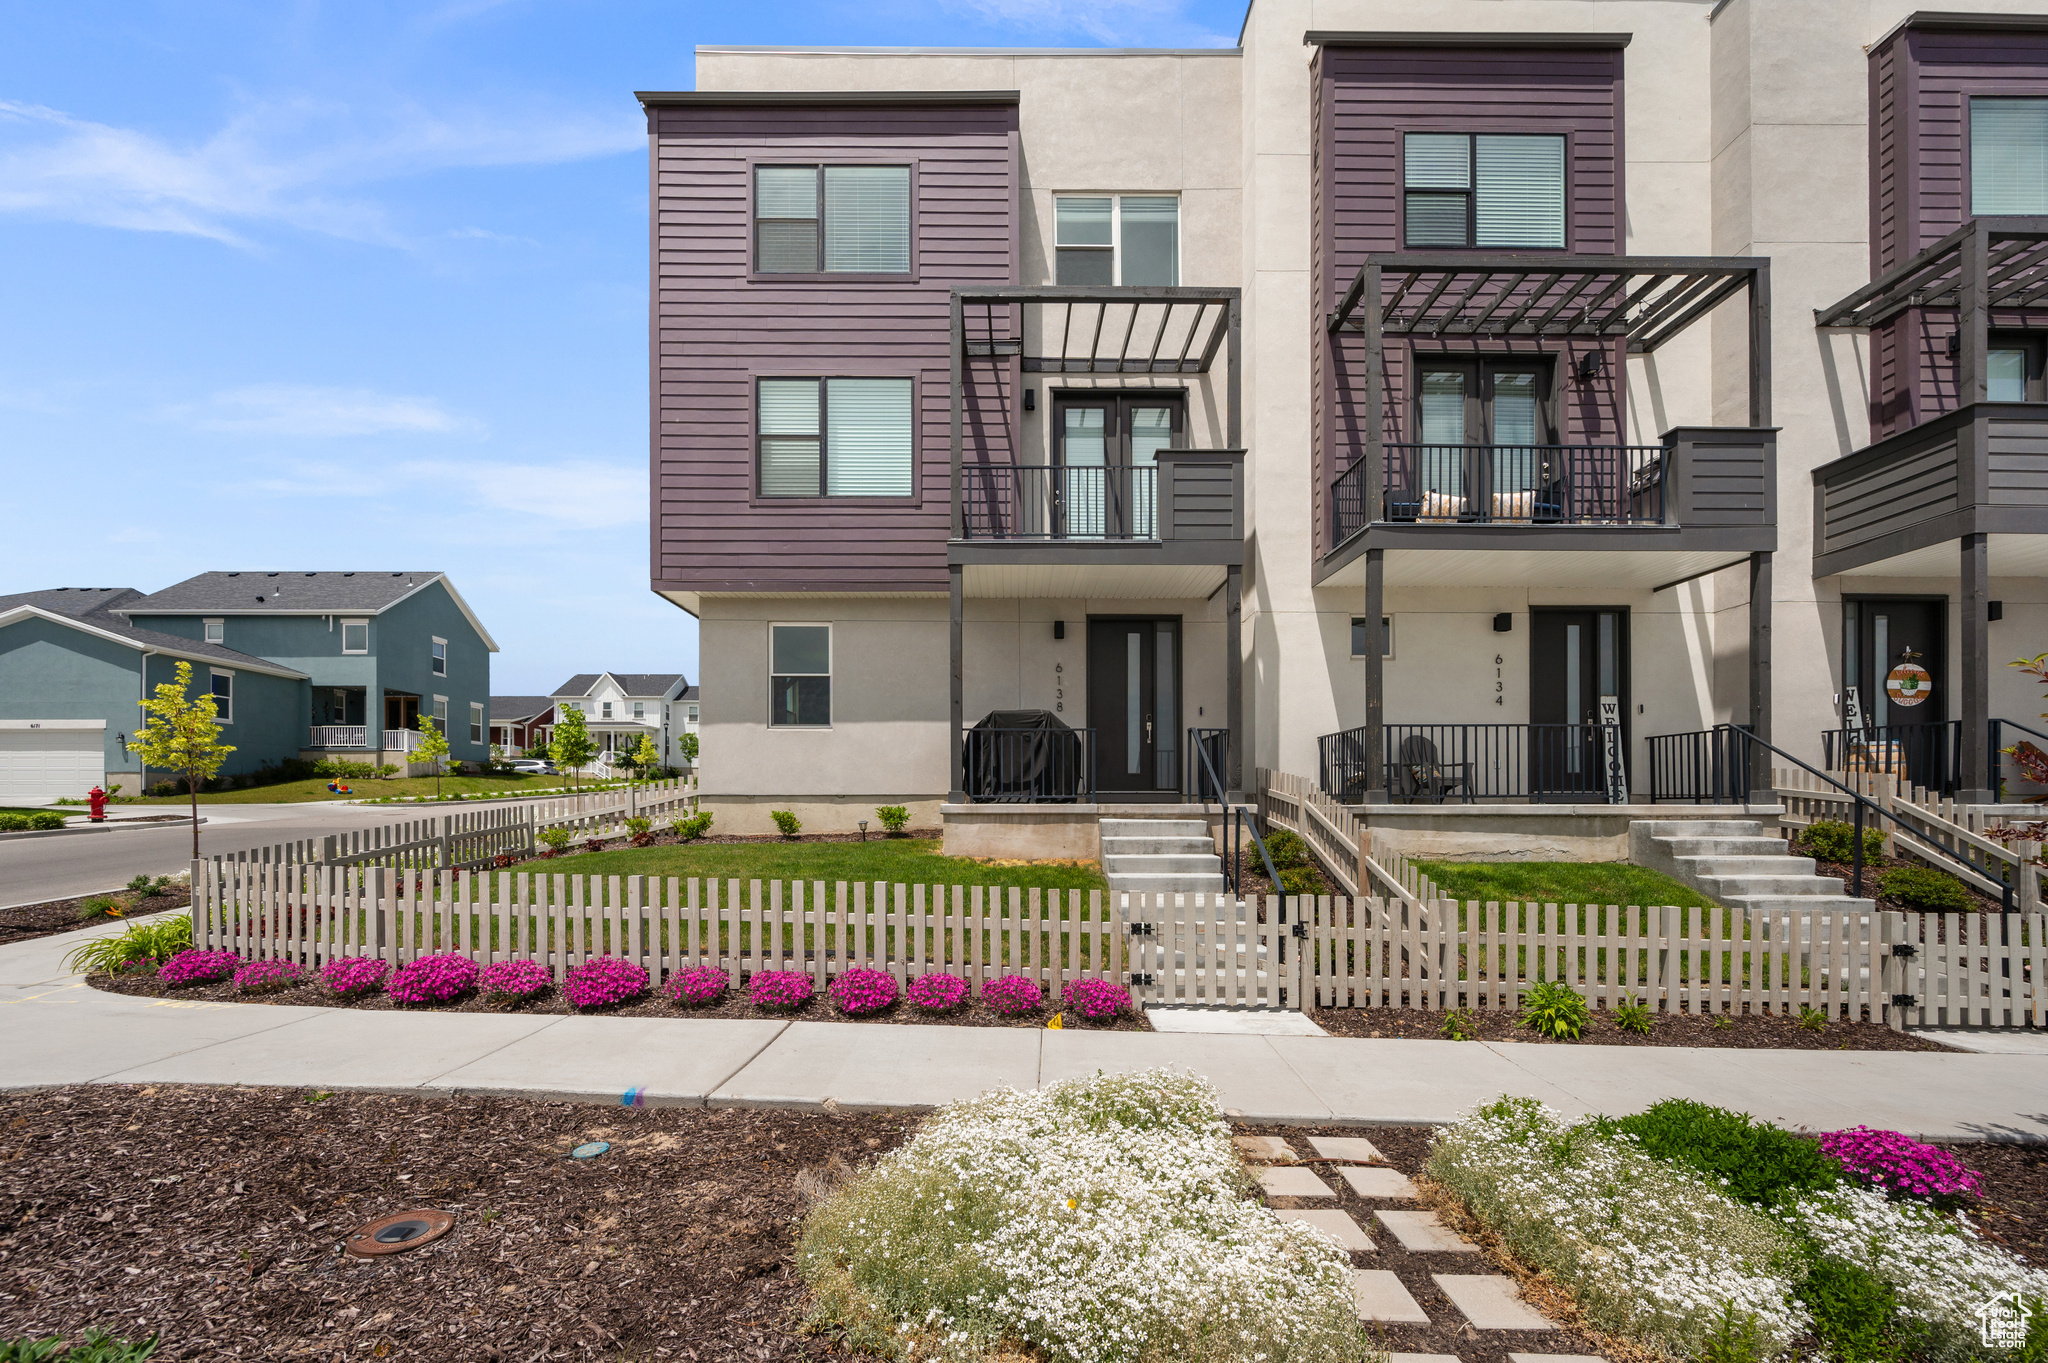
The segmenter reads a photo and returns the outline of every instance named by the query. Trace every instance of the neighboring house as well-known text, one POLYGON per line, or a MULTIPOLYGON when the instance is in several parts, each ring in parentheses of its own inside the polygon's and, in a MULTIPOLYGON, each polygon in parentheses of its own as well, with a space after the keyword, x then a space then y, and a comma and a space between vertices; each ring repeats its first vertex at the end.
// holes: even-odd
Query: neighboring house
POLYGON ((1988 799, 1993 723, 2040 710, 2028 680, 1993 663, 2048 643, 2048 2, 2003 15, 1915 14, 1858 0, 1524 6, 1254 0, 1237 50, 699 48, 692 92, 641 94, 653 149, 652 589, 700 619, 712 752, 703 793, 740 832, 787 806, 816 828, 846 827, 881 802, 936 806, 990 796, 987 716, 1043 708, 1082 732, 1080 757, 1043 776, 1053 794, 1117 802, 1186 799, 1198 744, 1237 791, 1261 768, 1316 775, 1345 801, 1564 799, 1691 798, 1769 786, 1768 758, 1737 774, 1716 766, 1712 725, 1742 723, 1810 762, 1842 754, 1848 693, 1928 783, 1988 799), (1886 699, 1909 647, 1933 685, 1886 699))
MULTIPOLYGON (((174 681, 177 662, 191 663, 194 689, 214 694, 223 740, 235 748, 221 769, 224 775, 241 775, 298 755, 308 701, 308 673, 289 665, 169 631, 137 627, 119 611, 143 595, 132 588, 60 588, 0 597, 0 804, 83 797, 94 785, 120 784, 131 794, 139 792, 146 774, 125 745, 145 716, 138 702, 160 684, 174 681)), ((152 772, 148 780, 168 779, 169 773, 152 772)))
POLYGON ((307 756, 398 762, 417 745, 418 715, 428 713, 444 726, 454 761, 487 760, 490 656, 498 647, 444 573, 434 572, 208 572, 118 607, 138 627, 233 648, 296 670, 310 680, 310 710, 297 716, 299 752, 307 756))
POLYGON ((603 765, 610 765, 610 753, 635 751, 642 736, 652 737, 665 765, 686 766, 677 743, 697 703, 682 699, 691 690, 682 674, 605 673, 577 675, 566 681, 550 698, 558 713, 571 708, 581 711, 603 765))
POLYGON ((674 732, 677 745, 677 765, 694 771, 701 760, 701 751, 694 760, 681 751, 680 741, 684 735, 695 735, 699 733, 700 719, 700 686, 693 685, 686 688, 671 707, 671 712, 676 718, 674 732))
POLYGON ((492 696, 490 700, 490 743, 509 756, 521 755, 530 748, 547 744, 551 732, 554 714, 551 699, 543 696, 492 696))

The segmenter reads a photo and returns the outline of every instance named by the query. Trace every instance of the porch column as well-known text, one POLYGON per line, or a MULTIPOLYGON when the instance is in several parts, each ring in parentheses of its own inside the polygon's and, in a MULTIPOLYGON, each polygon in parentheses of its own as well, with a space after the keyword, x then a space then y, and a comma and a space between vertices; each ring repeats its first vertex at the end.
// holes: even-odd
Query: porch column
POLYGON ((1369 639, 1365 661, 1366 677, 1366 711, 1363 758, 1367 766, 1364 802, 1368 804, 1388 803, 1384 746, 1383 681, 1381 622, 1384 611, 1384 549, 1372 547, 1366 551, 1366 598, 1365 607, 1369 639))
POLYGON ((1226 649, 1225 704, 1228 732, 1225 780, 1228 786, 1225 796, 1228 802, 1240 802, 1244 791, 1242 755, 1242 676, 1243 664, 1241 644, 1242 586, 1240 565, 1229 565, 1226 571, 1226 649))
MULTIPOLYGON (((1754 735, 1765 743, 1772 742, 1772 701, 1771 628, 1773 579, 1771 551, 1759 551, 1751 554, 1749 589, 1749 724, 1754 735)), ((1751 756, 1748 799, 1750 803, 1773 803, 1775 799, 1772 772, 1774 754, 1759 744, 1750 746, 1751 756)))
POLYGON ((950 751, 949 803, 964 804, 966 797, 963 774, 964 757, 963 612, 963 566, 952 564, 949 568, 950 590, 950 751))
POLYGON ((1963 803, 1992 803, 1997 799, 1997 773, 1994 756, 1989 752, 1988 546, 1985 534, 1970 534, 1960 537, 1961 622, 1957 696, 1960 722, 1956 799, 1963 803))

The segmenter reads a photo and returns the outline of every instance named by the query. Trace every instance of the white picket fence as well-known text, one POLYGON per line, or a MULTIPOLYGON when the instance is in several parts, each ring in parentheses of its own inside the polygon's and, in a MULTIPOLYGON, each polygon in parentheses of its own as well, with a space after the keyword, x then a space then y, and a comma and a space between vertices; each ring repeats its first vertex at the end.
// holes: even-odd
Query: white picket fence
MULTIPOLYGON (((1882 829, 1888 836, 1888 849, 1895 855, 1909 857, 1959 877, 1983 894, 1998 898, 2007 884, 2016 887, 2015 908, 2022 913, 2038 912, 2044 907, 2040 842, 2016 841, 2009 845, 1987 837, 1988 825, 1985 814, 1887 772, 1835 772, 1834 777, 1910 827, 1916 834, 1951 854, 1961 865, 1927 851, 1915 837, 1900 835, 1888 819, 1868 818, 1865 826, 1882 829)), ((1774 772, 1775 793, 1786 809, 1780 821, 1789 838, 1818 820, 1854 822, 1853 804, 1848 793, 1828 787, 1810 773, 1791 768, 1774 772)))

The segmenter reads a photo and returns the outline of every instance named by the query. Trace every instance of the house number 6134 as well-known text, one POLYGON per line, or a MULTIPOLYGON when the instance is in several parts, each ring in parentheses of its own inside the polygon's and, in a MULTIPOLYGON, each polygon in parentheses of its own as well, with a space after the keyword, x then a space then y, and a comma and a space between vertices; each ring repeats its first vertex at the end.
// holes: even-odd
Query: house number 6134
POLYGON ((1494 661, 1496 668, 1496 691, 1495 702, 1496 706, 1504 706, 1504 684, 1502 680, 1502 669, 1503 659, 1502 655, 1497 654, 1494 661))

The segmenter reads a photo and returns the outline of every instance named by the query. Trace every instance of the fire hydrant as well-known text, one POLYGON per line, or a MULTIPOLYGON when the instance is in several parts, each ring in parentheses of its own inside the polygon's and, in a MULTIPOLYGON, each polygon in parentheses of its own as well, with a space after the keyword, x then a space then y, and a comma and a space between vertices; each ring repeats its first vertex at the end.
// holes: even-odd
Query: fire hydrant
POLYGON ((106 803, 109 797, 107 792, 96 785, 88 794, 89 808, 89 821, 94 822, 105 822, 106 803))

